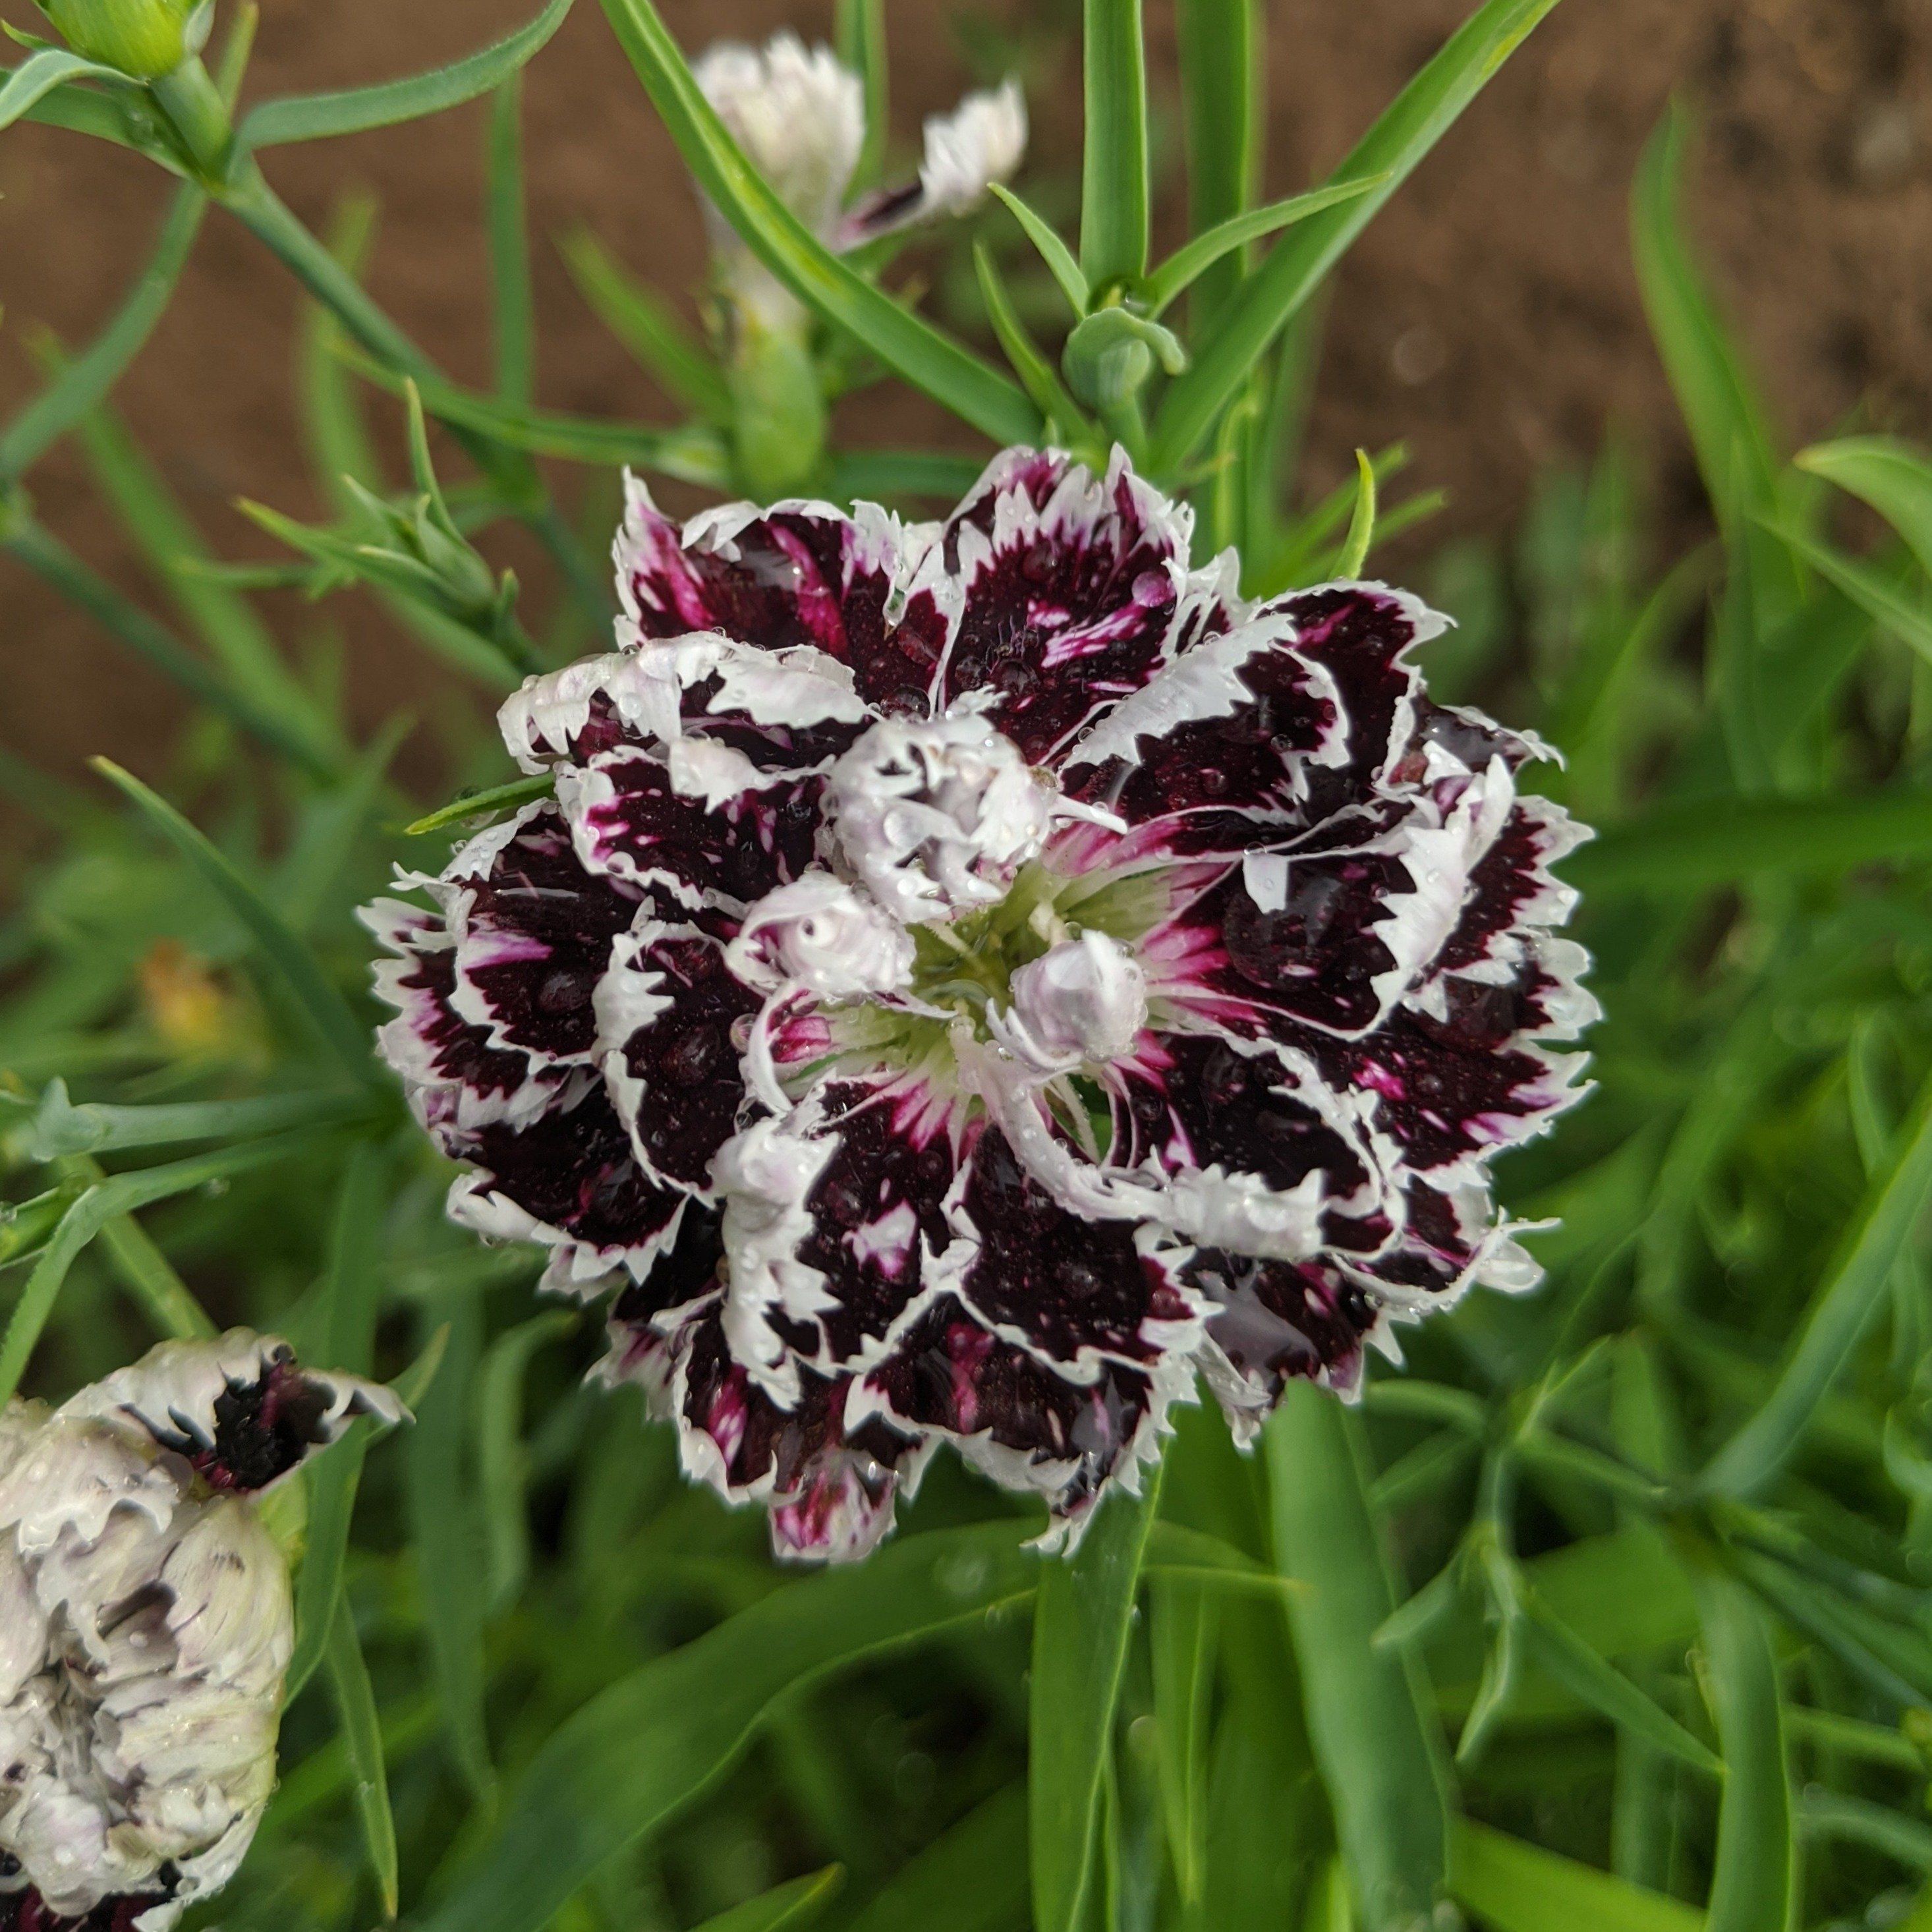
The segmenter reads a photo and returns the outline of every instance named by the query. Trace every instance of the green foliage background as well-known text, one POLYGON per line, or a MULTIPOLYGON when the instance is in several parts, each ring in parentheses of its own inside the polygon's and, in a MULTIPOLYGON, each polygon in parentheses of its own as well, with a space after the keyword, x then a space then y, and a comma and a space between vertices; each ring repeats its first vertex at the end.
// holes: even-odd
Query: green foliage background
MULTIPOLYGON (((1631 237, 1651 322, 1696 452, 1716 534, 1660 554, 1644 476, 1614 444, 1586 473, 1554 475, 1508 542, 1444 550, 1422 586, 1464 620, 1430 650, 1437 693, 1534 725, 1568 756, 1544 786, 1603 830, 1569 865, 1606 1012, 1592 1040, 1600 1092, 1507 1166, 1514 1210, 1547 1232, 1540 1293, 1480 1298, 1411 1333, 1406 1372, 1378 1368, 1359 1409, 1293 1393, 1250 1460, 1215 1415, 1185 1413, 1155 1500, 1111 1504, 1075 1562, 1042 1562, 1019 1546, 1038 1525, 943 1463, 898 1537, 868 1565, 821 1576, 777 1570, 761 1526, 684 1484, 634 1392, 584 1388, 594 1322, 538 1306, 530 1252, 484 1250, 442 1218, 447 1174, 368 1052, 368 944, 350 916, 392 864, 432 862, 508 773, 480 732, 458 754, 481 794, 419 817, 388 774, 406 727, 358 742, 339 706, 334 664, 278 648, 256 592, 292 586, 380 598, 424 648, 485 695, 598 644, 611 471, 621 464, 724 491, 764 489, 749 384, 594 244, 572 246, 591 302, 688 420, 670 430, 543 410, 534 398, 516 74, 571 0, 500 46, 435 75, 304 100, 241 104, 251 16, 224 22, 213 70, 116 44, 89 0, 57 0, 66 45, 32 45, 0 83, 0 128, 25 115, 119 144, 182 182, 152 260, 106 329, 0 430, 0 544, 196 700, 163 789, 7 782, 52 824, 52 852, 0 928, 0 1386, 64 1388, 206 1310, 288 1334, 317 1361, 398 1376, 417 1418, 406 1433, 323 1460, 278 1526, 299 1542, 298 1646, 284 1731, 284 1772, 242 1876, 203 1918, 274 1932, 362 1926, 400 1915, 439 1932, 1448 1927, 1464 1915, 1496 1932, 1781 1932, 1781 1928, 1932 1927, 1932 1306, 1922 1211, 1932 1180, 1932 466, 1917 452, 1849 434, 1792 455, 1767 418, 1683 238, 1676 187, 1686 125, 1660 129, 1638 178, 1631 237), (315 304, 301 373, 311 452, 338 507, 326 528, 259 519, 288 546, 287 566, 237 568, 211 555, 112 410, 115 382, 165 305, 211 210, 243 223, 302 280, 315 304), (449 382, 356 278, 366 218, 320 239, 270 185, 275 148, 494 98, 484 222, 491 244, 497 380, 487 394, 449 382), (154 597, 137 604, 96 578, 34 517, 33 465, 57 440, 83 443, 103 496, 148 560, 154 597), (519 524, 546 548, 557 594, 535 615, 486 556, 494 532, 519 524), (386 476, 370 424, 400 409, 411 474, 386 476)), ((1004 368, 892 293, 892 253, 830 256, 748 166, 705 104, 649 0, 604 0, 612 26, 694 176, 815 319, 801 421, 862 384, 910 383, 991 442, 1114 440, 1240 547, 1256 592, 1357 567, 1434 502, 1388 502, 1400 451, 1384 452, 1356 490, 1306 505, 1294 488, 1324 277, 1554 0, 1486 0, 1320 191, 1252 208, 1258 8, 1250 0, 1179 0, 1194 241, 1148 260, 1146 110, 1137 0, 1086 0, 1087 168, 1071 244, 1024 201, 976 224, 972 285, 1004 368)), ((977 468, 944 452, 808 448, 814 487, 943 502, 977 468)), ((880 0, 840 14, 845 55, 882 100, 880 0)), ((210 24, 152 0, 182 49, 210 24)))

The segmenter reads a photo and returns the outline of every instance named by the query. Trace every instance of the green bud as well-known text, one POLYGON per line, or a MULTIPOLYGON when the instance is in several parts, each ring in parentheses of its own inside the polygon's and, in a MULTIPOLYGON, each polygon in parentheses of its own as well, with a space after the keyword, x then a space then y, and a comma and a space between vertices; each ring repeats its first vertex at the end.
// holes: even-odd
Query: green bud
POLYGON ((184 0, 37 0, 56 32, 74 51, 140 80, 153 80, 172 73, 192 51, 188 34, 194 8, 184 0))
POLYGON ((1116 305, 1096 310, 1083 319, 1067 338, 1062 365, 1070 388, 1078 399, 1108 416, 1132 406, 1157 363, 1170 375, 1179 374, 1188 364, 1185 350, 1171 329, 1116 305))
POLYGON ((733 434, 741 487, 760 501, 798 494, 810 484, 822 461, 826 428, 826 406, 820 376, 812 353, 802 320, 770 323, 753 308, 741 309, 728 373, 733 404, 733 434))

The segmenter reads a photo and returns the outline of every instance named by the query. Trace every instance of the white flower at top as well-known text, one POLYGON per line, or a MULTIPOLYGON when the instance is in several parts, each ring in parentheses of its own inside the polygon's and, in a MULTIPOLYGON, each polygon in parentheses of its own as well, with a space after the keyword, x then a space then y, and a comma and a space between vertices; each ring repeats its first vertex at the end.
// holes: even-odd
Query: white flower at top
MULTIPOLYGON (((924 127, 924 154, 916 181, 872 193, 848 208, 846 202, 867 133, 862 81, 826 47, 808 46, 788 30, 758 47, 730 41, 712 45, 693 64, 693 74, 704 94, 750 160, 792 213, 826 245, 841 253, 914 223, 968 212, 1018 166, 1027 143, 1024 104, 1016 82, 968 95, 950 115, 930 116, 924 127)), ((706 206, 721 283, 733 298, 773 323, 796 314, 796 305, 716 210, 706 206)))
POLYGON ((249 1500, 331 1442, 358 1413, 396 1420, 402 1412, 389 1392, 355 1378, 314 1375, 298 1369, 286 1344, 238 1330, 211 1342, 170 1342, 54 1409, 16 1398, 0 1412, 0 1921, 21 1932, 52 1932, 63 1922, 85 1920, 91 1932, 161 1932, 188 1904, 218 1890, 240 1864, 273 1786, 283 1680, 292 1650, 292 1617, 287 1563, 249 1500))
POLYGON ((1419 660, 1443 620, 1382 584, 1334 583, 1250 603, 1230 555, 1196 564, 1190 517, 1115 458, 1101 475, 1056 452, 1008 450, 941 524, 800 500, 710 511, 680 529, 635 485, 619 544, 620 650, 530 682, 500 713, 507 746, 555 794, 474 836, 442 871, 364 915, 390 950, 376 983, 397 1012, 381 1038, 423 1124, 464 1162, 450 1211, 478 1232, 548 1246, 553 1291, 610 1297, 609 1378, 636 1379, 680 1431, 686 1469, 734 1499, 764 1505, 784 1553, 850 1558, 873 1545, 941 1443, 1003 1484, 1042 1496, 1062 1537, 1154 1456, 1171 1406, 1205 1384, 1245 1438, 1296 1377, 1352 1388, 1368 1348, 1476 1283, 1522 1288, 1536 1272, 1493 1202, 1490 1164, 1574 1100, 1582 1057, 1562 1050, 1592 1016, 1580 949, 1558 934, 1574 897, 1551 872, 1582 832, 1517 781, 1541 749, 1532 739, 1429 698, 1419 660))

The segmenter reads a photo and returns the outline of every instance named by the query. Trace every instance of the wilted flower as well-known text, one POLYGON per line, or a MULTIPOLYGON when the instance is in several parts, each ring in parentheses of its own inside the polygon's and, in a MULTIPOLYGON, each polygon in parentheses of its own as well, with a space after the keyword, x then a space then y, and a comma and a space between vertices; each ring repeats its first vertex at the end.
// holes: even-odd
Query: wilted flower
MULTIPOLYGON (((916 181, 872 194, 848 208, 845 204, 867 134, 862 81, 826 47, 808 48, 795 34, 784 31, 759 48, 736 43, 716 44, 693 64, 694 77, 741 148, 790 210, 823 242, 839 253, 916 222, 968 212, 1018 165, 1028 138, 1024 104, 1016 82, 968 95, 950 116, 929 117, 924 128, 924 154, 916 181)), ((770 323, 797 313, 796 301, 766 272, 716 211, 708 208, 721 282, 734 300, 770 323)))
POLYGON ((1580 948, 1554 935, 1572 902, 1548 868, 1580 836, 1558 809, 1516 790, 1534 742, 1426 698, 1410 654, 1442 621, 1382 584, 1334 584, 1252 607, 1238 594, 1233 556, 1190 567, 1190 518, 1115 460, 1103 478, 1057 453, 1007 452, 943 526, 806 502, 713 510, 679 530, 635 484, 618 547, 620 650, 530 682, 500 713, 507 744, 556 794, 471 839, 440 877, 407 879, 430 904, 382 902, 368 916, 392 951, 377 983, 399 1012, 382 1037, 424 1124, 469 1167, 451 1212, 481 1233, 547 1244, 551 1290, 614 1295, 607 1376, 638 1380, 681 1429, 686 1466, 733 1498, 764 1502, 781 1550, 838 1557, 870 1547, 939 1440, 1075 1525, 1110 1484, 1135 1488, 1172 1404, 1203 1374, 1245 1436, 1296 1376, 1350 1388, 1367 1343, 1480 1282, 1516 1288, 1536 1271, 1492 1207, 1487 1162, 1570 1102, 1581 1059, 1554 1052, 1593 1016, 1580 948))
POLYGON ((359 1413, 398 1420, 400 1408, 388 1391, 354 1378, 314 1375, 298 1367, 286 1344, 238 1329, 212 1342, 170 1342, 54 1409, 16 1398, 0 1411, 0 1924, 29 1932, 80 1920, 104 1932, 154 1932, 227 1881, 245 1852, 274 1782, 275 1738, 293 1626, 286 1562, 248 1499, 289 1473, 359 1413))

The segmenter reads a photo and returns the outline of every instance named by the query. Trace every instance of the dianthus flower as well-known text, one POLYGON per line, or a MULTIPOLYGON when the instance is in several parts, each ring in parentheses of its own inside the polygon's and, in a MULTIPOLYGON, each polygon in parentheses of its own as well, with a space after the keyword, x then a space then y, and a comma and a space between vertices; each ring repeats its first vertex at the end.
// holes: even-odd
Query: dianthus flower
MULTIPOLYGON (((926 118, 920 167, 914 180, 871 191, 848 206, 848 197, 868 134, 862 80, 826 46, 808 47, 791 32, 781 32, 761 47, 731 41, 714 44, 693 64, 693 77, 744 152, 779 199, 826 247, 839 254, 909 226, 971 211, 994 182, 1004 182, 1018 166, 1027 143, 1028 125, 1023 98, 1016 82, 968 94, 950 113, 926 118)), ((803 315, 797 302, 759 263, 728 224, 706 205, 720 284, 733 300, 772 322, 803 315)))
POLYGON ((1204 1377, 1246 1437, 1296 1376, 1348 1389, 1369 1343, 1478 1282, 1521 1288, 1536 1270, 1492 1206, 1488 1162, 1571 1101, 1581 1058, 1553 1050, 1593 1016, 1578 946, 1555 935, 1573 897, 1548 869, 1580 836, 1560 810, 1516 788, 1533 741, 1426 698, 1410 655, 1443 621, 1380 584, 1335 583, 1252 606, 1238 595, 1232 554, 1191 568, 1190 518, 1114 458, 1104 478, 1055 452, 1006 452, 943 525, 806 501, 712 510, 679 530, 634 484, 617 547, 620 650, 530 682, 500 715, 505 740, 526 771, 554 776, 554 795, 490 827, 367 916, 392 951, 377 985, 398 1012, 381 1037, 424 1126, 464 1162, 450 1211, 482 1234, 546 1244, 552 1291, 611 1296, 608 1378, 638 1381, 681 1431, 685 1465, 732 1499, 764 1502, 782 1552, 841 1558, 870 1548, 942 1439, 999 1482, 1044 1496, 1058 1536, 1114 1484, 1134 1489, 1173 1404, 1204 1377))
POLYGON ((16 1398, 0 1410, 0 1928, 22 1932, 84 1924, 92 1932, 158 1932, 230 1878, 248 1848, 274 1781, 275 1742, 293 1624, 287 1564, 249 1501, 334 1438, 356 1414, 398 1420, 401 1409, 389 1392, 352 1377, 315 1375, 298 1368, 286 1344, 238 1329, 215 1341, 167 1342, 56 1409, 16 1398))

